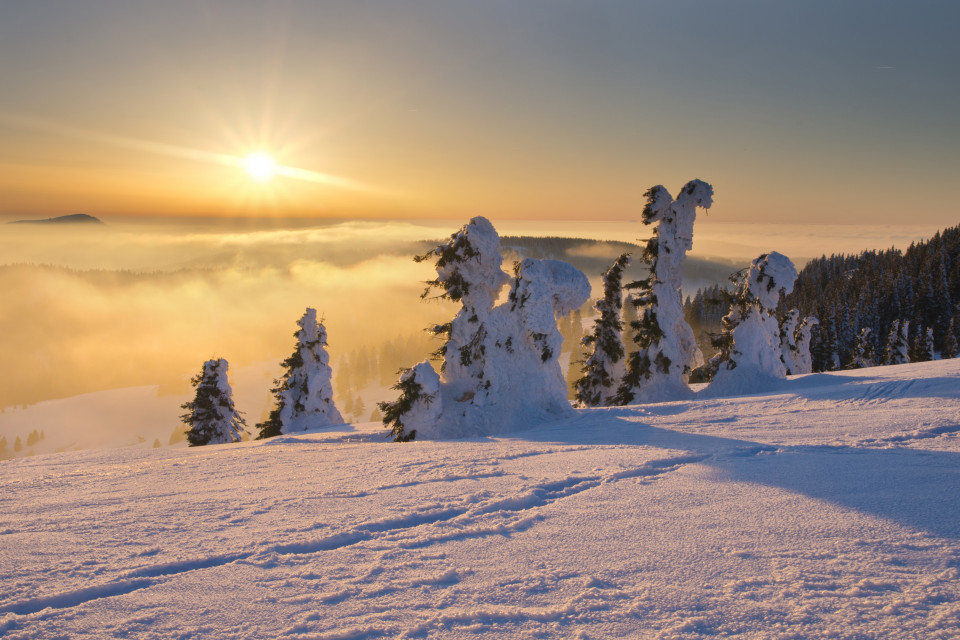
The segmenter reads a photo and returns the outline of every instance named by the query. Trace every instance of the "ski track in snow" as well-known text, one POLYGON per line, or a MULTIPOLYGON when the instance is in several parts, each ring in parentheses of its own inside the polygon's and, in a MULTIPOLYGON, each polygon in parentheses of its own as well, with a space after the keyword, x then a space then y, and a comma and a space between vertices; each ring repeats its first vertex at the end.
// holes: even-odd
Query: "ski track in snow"
POLYGON ((960 635, 960 498, 955 497, 960 462, 960 360, 793 378, 768 394, 583 411, 576 417, 503 437, 397 445, 384 443, 376 424, 351 432, 323 430, 259 442, 185 450, 101 450, 33 457, 0 463, 0 636, 12 638, 63 637, 203 638, 660 638, 954 638, 960 635))

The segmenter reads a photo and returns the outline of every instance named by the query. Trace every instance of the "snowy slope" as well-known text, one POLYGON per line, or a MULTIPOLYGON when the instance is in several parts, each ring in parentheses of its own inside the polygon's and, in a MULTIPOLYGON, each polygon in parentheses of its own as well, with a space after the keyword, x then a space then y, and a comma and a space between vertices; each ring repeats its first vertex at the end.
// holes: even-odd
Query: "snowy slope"
POLYGON ((379 425, 348 426, 265 441, 191 449, 95 450, 21 458, 0 464, 0 636, 12 638, 617 638, 954 638, 960 636, 960 497, 960 359, 790 378, 777 391, 759 395, 580 411, 576 417, 503 437, 448 442, 384 443, 379 425))

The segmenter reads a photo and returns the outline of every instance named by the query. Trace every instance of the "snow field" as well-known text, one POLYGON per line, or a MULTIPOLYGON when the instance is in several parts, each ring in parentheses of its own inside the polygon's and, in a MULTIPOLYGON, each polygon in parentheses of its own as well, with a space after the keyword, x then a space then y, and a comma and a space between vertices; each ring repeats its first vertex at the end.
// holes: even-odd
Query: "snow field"
POLYGON ((960 502, 956 491, 960 465, 960 361, 950 360, 790 378, 766 394, 579 411, 575 417, 495 438, 387 444, 380 425, 349 425, 255 442, 187 449, 135 449, 70 452, 4 461, 0 473, 0 635, 11 638, 63 637, 198 638, 659 638, 954 638, 960 636, 960 502))

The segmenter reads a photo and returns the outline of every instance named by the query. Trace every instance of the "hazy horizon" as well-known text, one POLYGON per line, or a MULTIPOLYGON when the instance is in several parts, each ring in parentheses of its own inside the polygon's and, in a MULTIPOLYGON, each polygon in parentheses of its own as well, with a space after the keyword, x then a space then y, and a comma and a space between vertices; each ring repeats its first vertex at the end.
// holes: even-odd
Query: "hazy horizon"
POLYGON ((674 193, 691 178, 706 180, 717 189, 713 213, 730 222, 951 224, 958 218, 956 206, 943 193, 954 177, 960 133, 956 76, 958 6, 940 2, 832 2, 774 3, 746 0, 733 3, 542 0, 315 2, 254 3, 212 0, 202 3, 51 0, 0 3, 0 83, 5 89, 0 118, 0 213, 42 215, 78 210, 102 217, 136 211, 183 215, 439 219, 484 215, 490 218, 560 220, 630 220, 642 208, 645 189, 661 183, 674 193), (271 156, 278 166, 251 179, 244 160, 256 152, 271 156))

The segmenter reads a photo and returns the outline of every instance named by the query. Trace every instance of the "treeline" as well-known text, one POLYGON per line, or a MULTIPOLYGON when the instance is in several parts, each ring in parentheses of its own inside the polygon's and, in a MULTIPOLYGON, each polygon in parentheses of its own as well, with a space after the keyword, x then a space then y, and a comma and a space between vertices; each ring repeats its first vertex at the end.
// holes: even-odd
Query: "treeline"
POLYGON ((24 446, 28 448, 32 447, 45 439, 44 431, 35 429, 26 436, 26 446, 20 436, 16 436, 15 440, 11 447, 6 437, 0 437, 0 460, 8 459, 20 455, 32 456, 34 453, 32 449, 23 454, 24 446))
MULTIPOLYGON (((864 251, 855 255, 833 255, 812 260, 800 271, 792 293, 784 297, 778 309, 782 316, 788 309, 797 308, 802 316, 814 316, 821 322, 810 343, 814 371, 826 371, 897 362, 891 355, 904 332, 910 362, 958 356, 960 323, 960 227, 952 227, 937 233, 929 240, 911 244, 905 252, 895 248, 864 251)), ((686 300, 684 311, 705 353, 709 352, 709 335, 720 331, 720 318, 730 309, 723 299, 720 286, 702 290, 686 300)))

